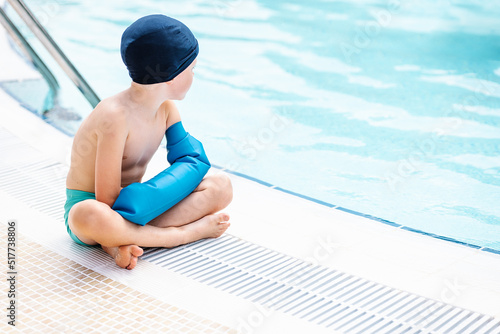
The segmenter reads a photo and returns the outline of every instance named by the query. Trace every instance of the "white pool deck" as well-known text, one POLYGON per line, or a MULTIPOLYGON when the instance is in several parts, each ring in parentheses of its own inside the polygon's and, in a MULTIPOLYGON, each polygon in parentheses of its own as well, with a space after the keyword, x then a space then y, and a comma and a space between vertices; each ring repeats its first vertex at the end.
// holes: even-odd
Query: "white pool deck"
MULTIPOLYGON (((234 200, 226 210, 231 216, 231 226, 228 233, 239 238, 306 261, 313 261, 323 266, 364 278, 397 289, 494 317, 500 321, 500 255, 404 230, 300 198, 229 173, 234 186, 234 200)), ((141 259, 135 270, 128 271, 117 268, 112 260, 99 249, 90 249, 74 244, 67 235, 63 225, 4 191, 0 188, 0 222, 4 224, 10 219, 17 220, 19 233, 24 237, 57 254, 123 285, 194 314, 241 332, 268 333, 303 333, 307 331, 315 333, 330 332, 319 326, 282 312, 267 309, 250 301, 210 287, 172 271, 167 271, 141 259)), ((0 90, 0 130, 6 130, 10 136, 27 144, 44 156, 67 166, 72 139, 46 123, 22 107, 4 91, 0 90)), ((164 168, 165 152, 160 148, 147 172, 149 176, 164 168)), ((0 49, 0 80, 11 77, 13 70, 6 71, 5 49, 0 49)), ((22 315, 23 291, 19 291, 20 305, 19 311, 22 315)), ((8 165, 9 161, 2 161, 0 165, 8 165)))

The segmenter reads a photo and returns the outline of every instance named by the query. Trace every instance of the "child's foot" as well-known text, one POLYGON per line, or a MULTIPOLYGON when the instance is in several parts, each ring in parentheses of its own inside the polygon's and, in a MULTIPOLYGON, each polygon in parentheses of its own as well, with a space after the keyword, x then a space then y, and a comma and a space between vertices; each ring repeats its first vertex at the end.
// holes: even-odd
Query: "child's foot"
POLYGON ((216 238, 222 235, 227 229, 230 225, 229 220, 229 214, 221 213, 217 214, 208 215, 192 223, 182 226, 187 230, 188 230, 194 234, 196 240, 207 238, 216 238))
POLYGON ((102 246, 103 250, 104 250, 114 258, 117 265, 123 268, 130 270, 136 266, 139 255, 140 257, 143 253, 143 249, 136 245, 123 245, 125 246, 113 247, 108 247, 102 246))

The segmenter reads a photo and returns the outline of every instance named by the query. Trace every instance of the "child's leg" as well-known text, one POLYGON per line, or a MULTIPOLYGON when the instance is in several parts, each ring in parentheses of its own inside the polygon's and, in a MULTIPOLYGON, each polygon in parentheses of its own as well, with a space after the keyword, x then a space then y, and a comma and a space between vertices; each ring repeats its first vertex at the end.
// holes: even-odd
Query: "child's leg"
POLYGON ((200 184, 195 191, 175 206, 149 223, 145 226, 136 225, 126 220, 105 204, 95 201, 89 200, 78 203, 71 209, 68 221, 71 229, 82 242, 89 244, 100 244, 104 250, 112 256, 120 267, 131 269, 135 266, 138 256, 142 255, 142 249, 135 245, 146 247, 172 247, 209 237, 218 237, 227 229, 229 217, 225 214, 213 215, 213 213, 225 208, 232 199, 232 187, 229 178, 223 174, 219 174, 211 176, 207 176, 200 184))
POLYGON ((106 252, 112 255, 119 266, 131 269, 135 264, 136 258, 142 254, 142 250, 135 246, 122 246, 125 245, 136 245, 144 247, 165 247, 169 248, 188 243, 205 238, 220 236, 228 227, 229 216, 222 214, 206 216, 188 225, 177 227, 140 226, 126 220, 104 203, 93 200, 85 200, 74 205, 69 214, 68 223, 74 234, 83 242, 89 244, 100 244, 106 252))
POLYGON ((205 216, 219 211, 225 208, 232 201, 232 187, 230 179, 224 174, 216 174, 205 177, 197 188, 191 194, 167 211, 150 222, 145 226, 150 225, 160 227, 170 227, 181 226, 196 221, 205 216))
POLYGON ((144 247, 165 247, 169 248, 188 243, 204 238, 219 236, 227 227, 225 223, 223 229, 219 226, 221 222, 226 222, 229 218, 226 214, 210 215, 196 221, 188 225, 177 227, 160 227, 147 225, 143 226, 137 225, 124 219, 107 205, 95 200, 86 200, 76 204, 71 210, 69 217, 69 224, 71 229, 80 240, 88 244, 98 244, 110 247, 133 244, 144 247))

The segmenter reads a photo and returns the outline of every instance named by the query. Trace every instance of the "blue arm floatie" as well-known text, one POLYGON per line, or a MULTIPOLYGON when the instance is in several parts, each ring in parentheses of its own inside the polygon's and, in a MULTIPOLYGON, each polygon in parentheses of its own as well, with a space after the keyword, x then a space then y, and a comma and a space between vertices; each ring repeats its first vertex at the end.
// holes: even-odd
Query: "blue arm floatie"
POLYGON ((178 122, 168 128, 166 132, 168 154, 167 159, 171 165, 150 180, 142 183, 133 183, 122 189, 112 208, 127 220, 142 226, 169 209, 187 196, 198 186, 209 169, 210 165, 201 143, 184 130, 182 123, 178 122))

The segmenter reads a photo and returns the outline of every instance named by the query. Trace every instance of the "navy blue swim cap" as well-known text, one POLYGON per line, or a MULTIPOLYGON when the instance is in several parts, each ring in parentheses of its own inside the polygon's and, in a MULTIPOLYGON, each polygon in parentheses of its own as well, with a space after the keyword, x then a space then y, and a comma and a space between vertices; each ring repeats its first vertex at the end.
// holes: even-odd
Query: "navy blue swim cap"
POLYGON ((199 50, 198 42, 188 27, 179 21, 164 15, 156 14, 143 17, 139 19, 132 24, 124 31, 121 41, 121 56, 123 61, 127 67, 130 76, 134 82, 142 84, 152 84, 170 81, 184 70, 194 61, 198 54, 199 50))

